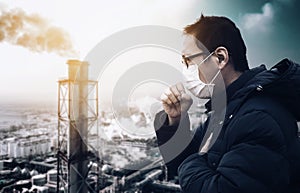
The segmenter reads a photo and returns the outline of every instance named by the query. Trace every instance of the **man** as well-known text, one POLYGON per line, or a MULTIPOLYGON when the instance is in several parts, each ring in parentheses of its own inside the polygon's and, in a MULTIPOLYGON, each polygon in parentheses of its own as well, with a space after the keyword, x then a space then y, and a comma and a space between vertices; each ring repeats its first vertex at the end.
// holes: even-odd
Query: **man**
POLYGON ((169 178, 176 176, 178 171, 179 182, 183 191, 189 193, 292 193, 300 192, 300 140, 297 134, 297 121, 300 121, 300 66, 286 59, 283 60, 268 71, 263 65, 253 69, 249 69, 246 56, 246 47, 239 30, 232 21, 224 17, 202 16, 198 21, 186 27, 184 31, 185 37, 182 54, 184 67, 183 74, 186 78, 185 86, 180 83, 170 87, 162 96, 164 110, 156 115, 155 124, 156 133, 160 150, 168 168, 169 178), (193 136, 190 130, 188 111, 192 103, 192 99, 186 91, 184 87, 197 97, 211 99, 206 105, 210 112, 207 121, 199 126, 193 136), (225 100, 224 104, 220 101, 225 100))

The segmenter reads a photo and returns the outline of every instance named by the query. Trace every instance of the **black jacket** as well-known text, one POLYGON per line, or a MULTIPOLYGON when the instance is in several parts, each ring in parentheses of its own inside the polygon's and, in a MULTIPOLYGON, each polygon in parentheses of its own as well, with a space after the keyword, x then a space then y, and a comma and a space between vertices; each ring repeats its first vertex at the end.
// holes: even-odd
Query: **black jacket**
POLYGON ((216 141, 209 151, 201 156, 198 152, 200 144, 206 131, 207 122, 200 126, 194 135, 190 134, 188 117, 183 117, 179 126, 169 126, 164 112, 158 113, 154 122, 160 150, 168 168, 170 176, 177 175, 177 167, 179 179, 183 192, 194 193, 300 193, 300 140, 297 134, 297 121, 300 121, 300 66, 288 60, 284 59, 268 71, 263 65, 245 72, 227 88, 227 103, 225 119, 222 125, 222 129, 216 141), (177 155, 172 159, 172 154, 177 155))

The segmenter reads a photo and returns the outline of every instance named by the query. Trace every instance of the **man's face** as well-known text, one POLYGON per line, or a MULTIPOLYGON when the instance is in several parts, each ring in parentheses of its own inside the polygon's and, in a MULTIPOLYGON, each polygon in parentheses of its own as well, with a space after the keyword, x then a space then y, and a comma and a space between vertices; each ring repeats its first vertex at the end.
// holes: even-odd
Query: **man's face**
MULTIPOLYGON (((204 62, 202 61, 210 54, 208 51, 203 45, 201 49, 198 45, 202 45, 194 36, 190 35, 184 35, 183 44, 182 55, 186 57, 188 57, 197 54, 199 55, 190 59, 186 60, 188 62, 188 66, 191 65, 198 65, 199 72, 199 76, 200 80, 206 83, 209 83, 216 74, 219 71, 218 66, 214 60, 212 59, 213 55, 211 56, 204 62), (198 54, 202 52, 204 54, 198 54), (200 63, 203 62, 202 64, 200 63)), ((186 67, 185 63, 183 65, 186 67)))

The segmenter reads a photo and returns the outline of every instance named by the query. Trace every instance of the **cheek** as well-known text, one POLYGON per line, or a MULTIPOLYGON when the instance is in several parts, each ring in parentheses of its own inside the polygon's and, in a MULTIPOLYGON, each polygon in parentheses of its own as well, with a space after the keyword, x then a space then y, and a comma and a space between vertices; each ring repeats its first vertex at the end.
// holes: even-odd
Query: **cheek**
POLYGON ((203 68, 201 71, 200 67, 198 71, 199 78, 202 82, 207 83, 207 81, 205 75, 203 73, 203 68))
POLYGON ((219 69, 216 63, 213 62, 215 61, 210 61, 206 63, 205 62, 205 66, 204 64, 201 69, 201 72, 200 76, 206 81, 203 82, 208 83, 213 79, 214 75, 215 76, 219 69))

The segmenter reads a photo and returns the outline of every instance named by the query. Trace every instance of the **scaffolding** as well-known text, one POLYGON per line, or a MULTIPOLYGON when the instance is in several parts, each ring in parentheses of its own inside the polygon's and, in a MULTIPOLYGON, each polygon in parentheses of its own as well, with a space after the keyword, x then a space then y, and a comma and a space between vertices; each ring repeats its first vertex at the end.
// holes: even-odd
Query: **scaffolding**
POLYGON ((69 78, 58 80, 58 142, 57 157, 58 161, 57 168, 57 192, 70 192, 74 193, 78 192, 82 193, 93 192, 97 192, 98 182, 98 172, 91 172, 91 168, 96 164, 99 164, 99 154, 96 147, 99 147, 99 143, 97 140, 96 144, 89 144, 88 138, 91 136, 98 136, 98 82, 93 80, 88 80, 88 63, 76 60, 70 60, 67 62, 69 70, 69 78))

